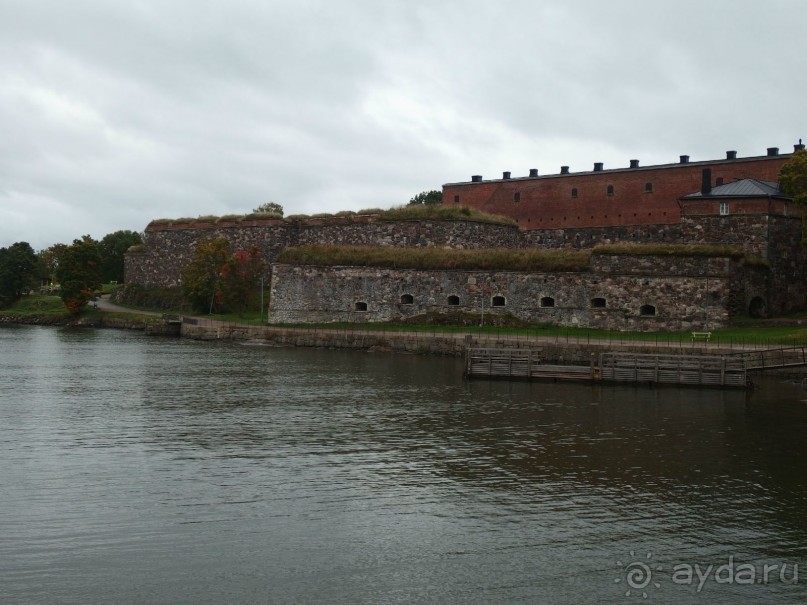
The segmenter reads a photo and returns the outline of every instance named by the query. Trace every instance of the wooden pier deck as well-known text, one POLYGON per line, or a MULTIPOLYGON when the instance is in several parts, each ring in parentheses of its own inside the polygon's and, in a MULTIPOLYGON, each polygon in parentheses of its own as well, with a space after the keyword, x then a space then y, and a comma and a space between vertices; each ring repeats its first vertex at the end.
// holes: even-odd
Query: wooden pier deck
POLYGON ((524 349, 501 349, 473 348, 466 351, 466 363, 465 376, 472 377, 503 378, 528 380, 547 379, 582 380, 592 380, 596 369, 592 366, 581 366, 550 364, 544 364, 539 351, 524 349))
POLYGON ((600 353, 598 360, 585 365, 544 364, 540 350, 489 348, 468 348, 466 353, 465 375, 470 378, 496 378, 522 380, 571 380, 745 388, 750 384, 748 373, 754 371, 807 365, 807 346, 782 348, 726 354, 640 354, 625 352, 600 353))

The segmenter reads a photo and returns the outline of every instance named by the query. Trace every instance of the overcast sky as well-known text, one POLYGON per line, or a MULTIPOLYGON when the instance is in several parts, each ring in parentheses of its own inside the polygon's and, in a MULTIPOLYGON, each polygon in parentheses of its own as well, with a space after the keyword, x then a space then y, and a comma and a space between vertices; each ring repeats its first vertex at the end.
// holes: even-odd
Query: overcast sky
POLYGON ((771 145, 789 153, 800 136, 806 138, 807 64, 804 35, 807 1, 797 0, 177 0, 0 0, 0 246, 27 240, 36 250, 88 234, 98 238, 120 229, 142 231, 151 219, 248 212, 265 201, 281 202, 287 215, 391 206, 406 203, 414 194, 478 174, 494 179, 507 169, 518 177, 537 167, 541 174, 557 173, 561 164, 583 172, 599 161, 607 168, 624 167, 635 157, 644 165, 673 162, 686 153, 695 161, 723 157, 730 148, 742 156, 763 155, 771 145))

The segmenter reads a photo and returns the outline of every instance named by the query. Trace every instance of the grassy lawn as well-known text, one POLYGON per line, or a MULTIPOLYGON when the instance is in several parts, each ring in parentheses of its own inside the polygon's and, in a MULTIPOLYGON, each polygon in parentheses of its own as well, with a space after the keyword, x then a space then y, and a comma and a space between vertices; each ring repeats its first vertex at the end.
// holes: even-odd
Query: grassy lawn
POLYGON ((69 316, 62 301, 58 296, 40 295, 32 295, 30 296, 25 296, 14 304, 4 309, 3 312, 13 315, 30 317, 47 315, 48 316, 65 317, 69 316))
MULTIPOLYGON (((315 324, 278 324, 277 327, 312 329, 358 330, 392 332, 414 332, 520 336, 525 337, 549 337, 560 341, 578 339, 605 342, 641 341, 657 343, 682 344, 691 344, 691 332, 638 332, 616 331, 582 328, 568 328, 546 325, 524 327, 470 326, 446 326, 388 323, 374 323, 360 324, 345 322, 315 324)), ((807 327, 733 327, 712 330, 710 343, 721 344, 746 344, 797 345, 807 344, 807 327)))

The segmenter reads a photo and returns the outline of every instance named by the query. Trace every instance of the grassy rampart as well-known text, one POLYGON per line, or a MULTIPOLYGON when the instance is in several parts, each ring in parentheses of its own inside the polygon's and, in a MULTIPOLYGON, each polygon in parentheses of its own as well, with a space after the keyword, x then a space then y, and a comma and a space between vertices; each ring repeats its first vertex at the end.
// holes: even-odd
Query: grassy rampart
POLYGON ((191 229, 196 225, 216 225, 261 220, 275 223, 282 222, 290 224, 314 221, 318 223, 332 219, 344 222, 375 220, 380 221, 405 221, 410 220, 425 221, 429 220, 450 221, 465 221, 516 226, 517 222, 507 217, 488 214, 471 208, 437 205, 415 205, 396 207, 389 209, 367 209, 356 212, 350 211, 343 211, 335 213, 320 213, 312 215, 300 214, 283 217, 279 214, 257 213, 237 215, 186 217, 172 219, 166 218, 152 220, 148 227, 177 227, 186 226, 191 229))
POLYGON ((591 250, 508 249, 504 248, 465 250, 438 248, 398 248, 386 247, 315 245, 287 249, 279 255, 278 262, 299 265, 377 267, 424 270, 499 270, 533 272, 582 272, 588 269, 591 250))

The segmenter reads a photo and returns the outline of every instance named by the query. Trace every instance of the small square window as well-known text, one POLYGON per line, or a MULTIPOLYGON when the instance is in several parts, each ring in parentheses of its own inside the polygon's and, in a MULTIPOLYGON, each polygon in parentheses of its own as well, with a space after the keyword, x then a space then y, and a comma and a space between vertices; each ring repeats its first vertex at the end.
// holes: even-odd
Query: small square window
POLYGON ((650 182, 646 182, 648 183, 645 183, 644 191, 647 193, 652 193, 653 191, 653 184, 650 182))
POLYGON ((454 202, 455 204, 460 202, 460 196, 458 195, 454 195, 454 202))
POLYGON ((719 215, 724 216, 729 215, 729 203, 727 202, 720 202, 719 211, 719 215))

